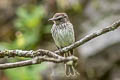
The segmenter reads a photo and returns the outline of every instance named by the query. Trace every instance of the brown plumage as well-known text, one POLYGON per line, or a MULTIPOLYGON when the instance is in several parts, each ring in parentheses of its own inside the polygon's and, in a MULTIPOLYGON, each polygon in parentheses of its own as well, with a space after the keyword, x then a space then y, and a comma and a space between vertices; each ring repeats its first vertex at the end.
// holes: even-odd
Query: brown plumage
MULTIPOLYGON (((59 49, 63 48, 64 47, 68 46, 74 42, 75 42, 75 39, 73 26, 70 22, 68 17, 66 13, 57 13, 53 16, 54 17, 48 20, 50 20, 54 22, 54 23, 51 30, 52 36, 54 40, 56 45, 58 48, 59 49)), ((73 63, 74 62, 67 62, 69 63, 65 63, 65 67, 66 73, 67 76, 74 75, 75 75, 76 71, 74 68, 73 63)), ((70 51, 66 53, 63 54, 65 55, 61 55, 65 57, 66 57, 74 55, 73 54, 73 50, 70 51)))

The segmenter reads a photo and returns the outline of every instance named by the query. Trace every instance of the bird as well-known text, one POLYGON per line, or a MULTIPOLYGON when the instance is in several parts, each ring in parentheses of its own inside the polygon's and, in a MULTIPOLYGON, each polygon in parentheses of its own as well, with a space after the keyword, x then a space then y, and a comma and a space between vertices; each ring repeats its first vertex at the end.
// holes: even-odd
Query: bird
MULTIPOLYGON (((53 17, 48 20, 51 21, 54 23, 51 29, 52 36, 56 45, 59 50, 65 47, 70 45, 75 42, 75 38, 73 26, 69 19, 68 15, 65 13, 55 13, 53 17)), ((67 62, 69 63, 65 63, 65 72, 66 76, 72 76, 70 75, 74 76, 76 72, 76 71, 73 65, 73 62, 67 62)), ((73 50, 70 50, 70 51, 63 54, 63 56, 61 53, 61 56, 66 57, 74 55, 73 54, 73 50)))

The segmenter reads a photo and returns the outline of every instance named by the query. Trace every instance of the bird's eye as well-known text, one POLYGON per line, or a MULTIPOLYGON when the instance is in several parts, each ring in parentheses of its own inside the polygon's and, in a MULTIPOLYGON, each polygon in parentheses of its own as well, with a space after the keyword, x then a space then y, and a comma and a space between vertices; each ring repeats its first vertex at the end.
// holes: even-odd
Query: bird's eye
POLYGON ((63 18, 58 18, 58 20, 61 20, 63 18))

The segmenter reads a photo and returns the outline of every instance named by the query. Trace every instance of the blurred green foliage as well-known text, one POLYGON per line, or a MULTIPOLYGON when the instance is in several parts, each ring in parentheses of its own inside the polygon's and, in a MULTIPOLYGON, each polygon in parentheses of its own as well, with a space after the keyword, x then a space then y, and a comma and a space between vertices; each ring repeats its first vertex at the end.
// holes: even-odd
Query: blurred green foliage
POLYGON ((10 80, 42 80, 42 76, 40 74, 41 71, 45 70, 46 66, 45 68, 45 64, 40 64, 38 65, 34 65, 26 67, 22 67, 8 70, 5 71, 7 76, 8 76, 10 80))
POLYGON ((16 19, 15 24, 16 28, 20 31, 16 36, 17 40, 16 38, 16 45, 19 47, 17 48, 29 49, 34 47, 35 46, 35 42, 36 44, 41 38, 43 34, 42 27, 41 28, 42 24, 42 19, 44 15, 44 8, 40 7, 42 6, 36 6, 30 5, 26 7, 21 7, 17 10, 17 14, 18 18, 16 19))
POLYGON ((15 40, 9 43, 7 42, 1 42, 0 45, 0 49, 27 49, 27 50, 35 48, 35 47, 37 44, 41 39, 44 33, 45 32, 47 31, 48 33, 48 30, 50 31, 50 29, 47 29, 49 30, 45 29, 44 31, 42 20, 44 18, 45 12, 43 7, 42 6, 30 5, 26 5, 28 6, 19 7, 17 11, 16 10, 17 19, 14 21, 16 30, 17 30, 16 35, 16 36, 15 40))
MULTIPOLYGON (((14 23, 16 30, 16 36, 15 41, 14 39, 11 43, 5 42, 1 42, 0 44, 0 48, 3 49, 23 49, 27 50, 31 49, 35 49, 35 47, 39 44, 37 44, 41 39, 44 33, 48 33, 50 31, 49 26, 47 29, 47 26, 43 28, 43 24, 42 19, 44 18, 45 12, 43 7, 34 5, 26 5, 28 6, 19 7, 17 11, 16 12, 17 17, 14 22, 15 24, 14 23)), ((9 79, 10 77, 10 80, 42 80, 42 78, 39 73, 41 71, 45 69, 46 68, 45 64, 39 64, 41 65, 37 65, 25 67, 13 69, 7 70, 5 70, 6 75, 7 75, 9 79)), ((23 58, 16 58, 16 60, 10 60, 9 58, 9 61, 17 61, 25 59, 23 58)))

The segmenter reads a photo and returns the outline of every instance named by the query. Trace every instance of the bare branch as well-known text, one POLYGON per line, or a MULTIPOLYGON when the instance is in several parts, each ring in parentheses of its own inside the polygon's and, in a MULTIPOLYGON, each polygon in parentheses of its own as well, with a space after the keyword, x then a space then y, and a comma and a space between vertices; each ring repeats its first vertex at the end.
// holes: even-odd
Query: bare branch
POLYGON ((40 49, 35 51, 31 50, 30 51, 16 50, 6 50, 0 51, 0 58, 4 58, 5 56, 12 57, 18 56, 19 57, 25 57, 32 58, 36 56, 44 56, 45 55, 49 57, 59 58, 62 57, 58 55, 51 51, 47 50, 40 49))
POLYGON ((36 64, 40 64, 40 63, 45 61, 48 62, 60 63, 64 62, 73 61, 77 61, 77 58, 73 56, 67 57, 68 58, 62 57, 58 59, 45 57, 46 56, 42 57, 44 56, 41 57, 39 56, 37 57, 36 57, 30 60, 23 61, 12 63, 10 63, 0 64, 0 70, 4 69, 8 69, 13 68, 25 66, 36 64))
POLYGON ((115 22, 111 25, 103 29, 97 31, 93 33, 88 35, 83 38, 68 46, 64 48, 63 47, 60 51, 56 51, 54 52, 58 54, 66 52, 72 49, 76 48, 85 43, 101 35, 114 30, 118 28, 120 25, 120 20, 119 20, 115 22))

